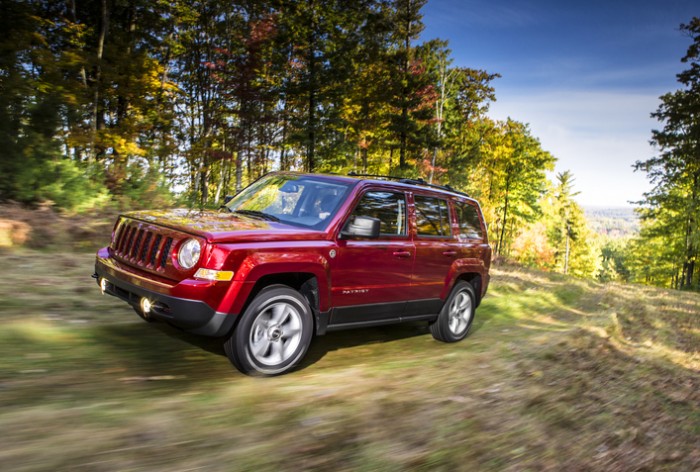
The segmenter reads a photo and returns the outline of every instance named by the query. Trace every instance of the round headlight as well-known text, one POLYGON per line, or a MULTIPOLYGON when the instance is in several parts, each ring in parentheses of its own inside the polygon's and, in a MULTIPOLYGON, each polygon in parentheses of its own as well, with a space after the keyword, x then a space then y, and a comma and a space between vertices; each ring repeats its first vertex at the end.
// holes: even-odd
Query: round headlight
POLYGON ((191 269, 199 260, 201 249, 200 243, 195 239, 187 239, 180 247, 178 254, 178 261, 180 266, 185 269, 191 269))

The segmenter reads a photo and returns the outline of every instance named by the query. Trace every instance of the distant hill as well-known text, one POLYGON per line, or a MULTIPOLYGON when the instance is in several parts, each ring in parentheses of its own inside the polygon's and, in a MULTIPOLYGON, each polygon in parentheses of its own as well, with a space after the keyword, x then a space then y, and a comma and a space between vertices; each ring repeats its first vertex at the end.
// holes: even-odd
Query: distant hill
POLYGON ((632 207, 613 207, 609 208, 603 207, 584 207, 584 211, 589 223, 591 229, 597 233, 603 235, 613 238, 620 238, 634 235, 639 232, 639 219, 632 207))

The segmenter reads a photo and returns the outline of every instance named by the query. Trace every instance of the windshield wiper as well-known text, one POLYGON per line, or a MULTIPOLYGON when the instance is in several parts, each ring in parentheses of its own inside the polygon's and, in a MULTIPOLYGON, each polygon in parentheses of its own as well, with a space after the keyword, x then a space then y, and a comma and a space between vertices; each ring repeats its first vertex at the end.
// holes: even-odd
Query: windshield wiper
POLYGON ((234 210, 233 213, 241 214, 243 215, 250 216, 269 221, 277 222, 281 221, 277 217, 260 211, 254 210, 234 210))

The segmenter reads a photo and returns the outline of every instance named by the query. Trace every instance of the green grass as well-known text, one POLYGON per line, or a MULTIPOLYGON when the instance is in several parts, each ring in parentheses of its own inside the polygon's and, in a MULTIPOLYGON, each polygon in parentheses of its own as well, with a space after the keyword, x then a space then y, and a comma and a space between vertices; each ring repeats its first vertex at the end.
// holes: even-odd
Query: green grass
POLYGON ((232 470, 534 470, 697 470, 700 466, 700 296, 639 286, 605 285, 511 267, 494 268, 491 290, 479 309, 472 333, 464 342, 450 345, 434 342, 425 325, 417 324, 333 333, 315 340, 301 369, 286 376, 263 379, 245 377, 230 367, 219 341, 187 335, 160 323, 145 324, 123 302, 102 295, 91 278, 93 255, 20 251, 3 253, 2 313, 0 317, 0 463, 4 471, 232 470))

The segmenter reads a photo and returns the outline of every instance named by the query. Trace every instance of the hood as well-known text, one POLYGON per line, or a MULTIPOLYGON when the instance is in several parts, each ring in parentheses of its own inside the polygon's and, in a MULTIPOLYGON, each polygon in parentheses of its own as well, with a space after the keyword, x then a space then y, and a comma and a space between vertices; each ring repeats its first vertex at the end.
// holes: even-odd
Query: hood
POLYGON ((323 239, 324 232, 307 229, 278 222, 267 221, 256 218, 221 211, 201 210, 173 209, 175 210, 151 211, 139 211, 127 213, 125 217, 153 224, 204 237, 211 242, 273 241, 292 239, 323 239))

